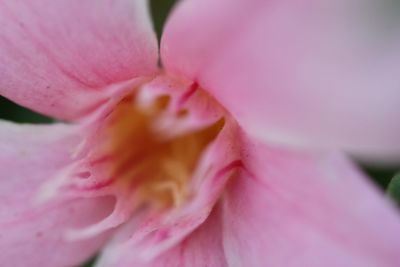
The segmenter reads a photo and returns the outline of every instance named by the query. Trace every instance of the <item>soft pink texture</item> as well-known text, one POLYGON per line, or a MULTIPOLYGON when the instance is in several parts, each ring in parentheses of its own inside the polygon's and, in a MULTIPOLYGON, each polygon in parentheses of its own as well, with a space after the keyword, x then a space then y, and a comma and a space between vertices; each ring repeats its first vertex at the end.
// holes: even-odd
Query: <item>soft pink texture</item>
POLYGON ((223 224, 224 246, 229 266, 257 267, 266 266, 279 266, 336 267, 340 266, 363 267, 397 267, 400 261, 400 221, 395 209, 389 205, 388 201, 378 192, 346 157, 336 153, 306 154, 275 148, 250 140, 244 135, 243 158, 245 168, 237 178, 230 183, 223 198, 223 224))
POLYGON ((167 22, 161 44, 161 54, 163 63, 169 73, 180 75, 195 80, 219 100, 251 135, 265 141, 304 147, 343 148, 355 153, 375 158, 399 156, 400 123, 398 118, 400 93, 398 78, 400 74, 400 53, 398 49, 400 42, 396 13, 389 13, 395 4, 389 1, 359 0, 291 0, 275 1, 253 0, 186 0, 180 4, 167 22))
MULTIPOLYGON (((192 183, 198 194, 180 209, 173 210, 171 214, 129 218, 133 208, 118 191, 62 190, 53 204, 37 207, 29 205, 41 185, 69 166, 80 137, 71 135, 72 128, 61 125, 47 126, 18 126, 7 123, 0 123, 0 206, 0 251, 0 262, 12 266, 71 266, 83 261, 102 245, 107 235, 99 234, 128 220, 105 250, 99 264, 106 266, 138 266, 155 267, 166 266, 223 267, 229 263, 232 267, 297 266, 395 266, 400 260, 396 253, 400 240, 399 218, 346 159, 336 154, 307 154, 267 147, 244 134, 239 138, 236 125, 227 115, 231 128, 225 129, 214 144, 208 148, 197 169, 192 183), (240 168, 240 175, 230 182, 220 204, 216 204, 228 177, 240 168), (74 239, 99 235, 93 240, 64 242, 63 237, 72 229, 84 231, 69 232, 74 239), (120 211, 111 199, 95 197, 110 192, 124 208, 120 211), (239 145, 242 151, 243 162, 237 158, 239 145), (141 263, 143 259, 154 260, 146 265, 141 263), (73 200, 61 200, 73 196, 73 200)), ((393 86, 397 54, 388 46, 385 55, 372 53, 373 43, 363 42, 355 10, 350 7, 362 0, 319 1, 315 0, 283 1, 259 1, 192 0, 184 2, 169 22, 163 42, 163 60, 168 72, 196 82, 217 97, 251 135, 259 138, 293 144, 342 147, 369 154, 372 150, 386 156, 397 153, 398 124, 389 125, 390 114, 396 114, 398 93, 393 86), (353 123, 343 126, 344 117, 353 123), (381 83, 380 91, 375 90, 377 83, 381 83)), ((110 96, 115 98, 109 104, 119 97, 113 84, 136 78, 152 76, 156 71, 156 41, 146 14, 145 1, 50 1, 0 1, 0 24, 4 32, 0 38, 0 93, 19 103, 44 113, 67 119, 77 118, 101 104, 110 96)), ((165 124, 174 130, 199 126, 215 115, 209 102, 192 103, 193 98, 181 97, 190 106, 196 106, 189 126, 165 124)), ((160 76, 149 85, 166 91, 179 85, 160 76)), ((93 173, 85 182, 92 185, 102 180, 93 173)), ((80 128, 81 133, 91 140, 92 135, 80 128)))
POLYGON ((0 235, 0 265, 20 267, 27 266, 27 262, 31 266, 73 266, 85 260, 104 244, 108 233, 80 242, 72 242, 64 240, 65 231, 75 227, 83 227, 99 220, 110 212, 112 202, 108 199, 99 198, 62 201, 42 206, 35 206, 34 203, 40 187, 46 181, 51 178, 64 166, 70 161, 71 150, 77 143, 78 139, 73 133, 74 127, 57 124, 48 126, 34 125, 18 125, 6 122, 0 121, 0 235))
POLYGON ((219 211, 214 211, 208 216, 207 221, 200 226, 192 233, 180 243, 152 261, 143 263, 144 262, 132 259, 132 253, 127 252, 119 257, 116 262, 111 264, 108 260, 101 257, 96 267, 128 267, 126 266, 148 267, 227 267, 226 262, 222 247, 222 238, 221 234, 222 230, 221 217, 219 211))
POLYGON ((153 75, 157 70, 157 43, 148 14, 146 1, 138 0, 133 1, 127 0, 112 1, 108 0, 62 0, 14 1, 0 0, 0 25, 2 33, 0 39, 0 94, 24 106, 57 118, 70 119, 79 117, 101 104, 108 97, 107 86, 114 83, 132 79, 140 76, 153 75))

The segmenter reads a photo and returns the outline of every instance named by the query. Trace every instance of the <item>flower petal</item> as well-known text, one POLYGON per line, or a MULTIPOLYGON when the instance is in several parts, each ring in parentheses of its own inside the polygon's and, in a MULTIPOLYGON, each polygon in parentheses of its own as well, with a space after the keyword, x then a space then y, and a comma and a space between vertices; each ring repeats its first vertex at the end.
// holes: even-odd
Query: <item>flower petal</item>
POLYGON ((70 228, 83 227, 103 218, 111 209, 110 200, 103 198, 87 200, 62 200, 46 205, 36 206, 32 203, 42 183, 53 176, 70 160, 70 149, 77 145, 77 138, 71 133, 75 130, 70 126, 58 124, 45 126, 23 125, 17 125, 1 121, 0 126, 0 249, 0 262, 7 266, 75 266, 91 256, 104 242, 108 235, 105 234, 92 239, 79 242, 69 242, 64 239, 64 232, 70 228))
POLYGON ((398 250, 400 243, 400 222, 399 217, 386 200, 370 185, 362 174, 342 155, 334 154, 307 155, 264 146, 256 142, 248 142, 244 152, 246 168, 238 178, 230 184, 224 198, 223 213, 224 245, 229 263, 233 266, 348 266, 356 267, 383 266, 397 266, 400 261, 398 250))
POLYGON ((148 14, 147 5, 145 0, 123 1, 93 0, 86 1, 72 0, 63 0, 55 1, 49 0, 25 1, 0 1, 0 23, 2 30, 0 41, 0 94, 22 105, 42 113, 64 119, 71 119, 81 115, 96 107, 107 97, 105 88, 111 84, 128 80, 138 77, 153 74, 157 69, 157 43, 148 14))
POLYGON ((166 252, 150 262, 142 262, 132 257, 132 253, 126 253, 118 257, 117 263, 113 262, 108 262, 109 258, 109 255, 105 254, 100 260, 96 267, 107 267, 111 266, 120 267, 130 266, 151 267, 189 266, 192 267, 224 267, 228 266, 226 262, 222 246, 222 231, 220 214, 218 210, 214 210, 203 224, 176 246, 166 252))
POLYGON ((262 140, 272 141, 288 145, 343 148, 367 156, 389 157, 400 154, 400 144, 398 140, 400 125, 398 117, 400 93, 398 82, 400 66, 398 19, 395 6, 393 1, 353 0, 326 1, 312 0, 286 1, 263 1, 193 0, 182 2, 168 21, 161 44, 161 53, 163 62, 169 72, 196 80, 222 103, 252 135, 262 140))

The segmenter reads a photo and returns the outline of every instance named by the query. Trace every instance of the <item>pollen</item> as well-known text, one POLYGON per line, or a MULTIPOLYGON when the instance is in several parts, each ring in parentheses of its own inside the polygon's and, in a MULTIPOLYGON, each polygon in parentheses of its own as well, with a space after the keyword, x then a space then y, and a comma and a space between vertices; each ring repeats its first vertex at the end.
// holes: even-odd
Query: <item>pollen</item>
MULTIPOLYGON (((213 141, 224 125, 223 118, 202 129, 174 136, 166 135, 155 127, 159 118, 166 112, 170 112, 167 108, 170 102, 170 97, 165 95, 155 99, 152 104, 145 107, 136 104, 136 96, 130 96, 123 99, 109 116, 106 129, 107 138, 102 149, 103 153, 112 159, 107 167, 107 171, 117 185, 133 189, 139 201, 154 204, 159 207, 174 207, 182 205, 194 193, 189 190, 189 184, 195 169, 205 148, 213 141)), ((190 111, 183 109, 175 113, 177 121, 187 116, 190 111)))

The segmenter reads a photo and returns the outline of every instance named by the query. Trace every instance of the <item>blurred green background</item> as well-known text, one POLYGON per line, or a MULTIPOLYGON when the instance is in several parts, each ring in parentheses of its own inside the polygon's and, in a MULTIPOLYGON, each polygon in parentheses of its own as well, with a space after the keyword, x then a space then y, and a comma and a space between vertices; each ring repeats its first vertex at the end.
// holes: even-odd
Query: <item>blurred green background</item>
MULTIPOLYGON (((22 107, 15 104, 0 96, 0 119, 9 120, 22 123, 48 123, 53 121, 52 119, 30 111, 22 107)), ((151 0, 151 10, 153 17, 155 30, 156 30, 158 38, 160 38, 163 26, 168 14, 173 6, 175 0, 151 0)), ((361 166, 370 176, 373 182, 374 182, 385 191, 389 183, 397 170, 393 168, 376 168, 369 166, 361 166)), ((399 176, 396 183, 397 187, 393 186, 390 194, 395 198, 399 196, 400 176, 399 176)), ((81 267, 88 267, 93 266, 94 258, 85 264, 81 267)))

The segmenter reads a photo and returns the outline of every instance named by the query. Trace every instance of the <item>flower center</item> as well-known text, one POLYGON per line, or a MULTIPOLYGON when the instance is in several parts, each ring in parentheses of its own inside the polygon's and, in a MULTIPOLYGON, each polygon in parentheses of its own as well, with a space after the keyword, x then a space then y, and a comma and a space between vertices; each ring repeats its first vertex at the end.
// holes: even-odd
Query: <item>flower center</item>
POLYGON ((168 108, 171 100, 169 96, 164 95, 157 97, 146 106, 140 105, 136 96, 125 97, 116 107, 108 117, 105 130, 106 137, 101 148, 102 154, 110 158, 106 170, 109 176, 113 178, 116 184, 133 189, 139 201, 155 204, 160 207, 169 207, 178 206, 191 196, 189 185, 190 180, 203 151, 217 135, 224 125, 223 118, 200 129, 171 135, 167 129, 161 129, 159 126, 166 114, 177 120, 181 120, 188 115, 189 111, 182 109, 172 113, 168 108))

